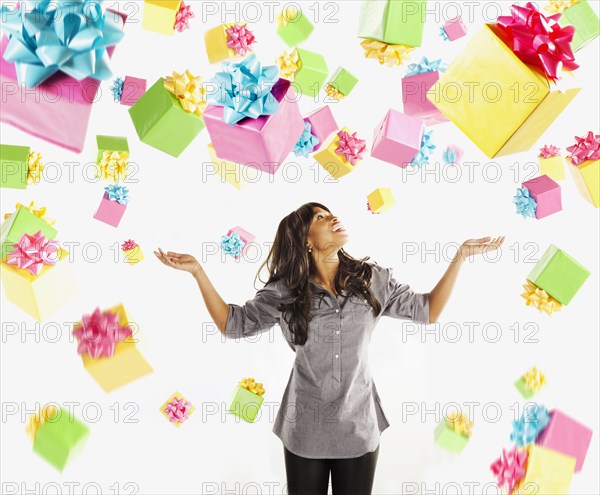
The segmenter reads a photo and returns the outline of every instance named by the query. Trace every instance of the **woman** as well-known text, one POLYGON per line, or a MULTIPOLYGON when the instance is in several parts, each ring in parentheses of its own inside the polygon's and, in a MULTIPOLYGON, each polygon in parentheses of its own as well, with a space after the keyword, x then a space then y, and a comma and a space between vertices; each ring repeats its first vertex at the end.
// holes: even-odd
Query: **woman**
POLYGON ((330 471, 334 494, 371 494, 378 454, 380 433, 389 426, 367 364, 368 346, 373 329, 381 316, 434 324, 447 303, 460 267, 466 258, 501 246, 505 237, 472 239, 461 245, 447 271, 431 292, 421 294, 413 292, 408 285, 397 282, 389 269, 367 262, 370 258, 354 259, 343 250, 349 236, 337 217, 323 204, 307 202, 280 222, 273 245, 257 276, 266 264, 270 275, 266 285, 242 306, 225 303, 211 283, 199 262, 191 255, 159 251, 154 253, 164 265, 192 273, 195 278, 211 317, 227 339, 259 334, 279 323, 287 343, 297 354, 272 431, 283 441, 288 490, 289 495, 303 494, 314 495, 327 494, 330 471))

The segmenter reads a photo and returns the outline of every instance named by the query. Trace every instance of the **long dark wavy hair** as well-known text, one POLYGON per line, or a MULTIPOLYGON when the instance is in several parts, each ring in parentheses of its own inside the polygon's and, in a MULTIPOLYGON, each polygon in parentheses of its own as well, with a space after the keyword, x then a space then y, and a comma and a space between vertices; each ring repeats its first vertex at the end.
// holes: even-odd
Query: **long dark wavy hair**
MULTIPOLYGON (((292 334, 294 345, 304 345, 308 337, 308 327, 311 316, 311 305, 312 291, 309 279, 315 272, 315 264, 307 248, 307 237, 314 214, 313 208, 318 207, 331 213, 327 207, 317 202, 310 202, 303 205, 280 221, 273 244, 266 259, 261 265, 255 279, 260 279, 261 270, 266 266, 269 273, 267 284, 281 279, 292 295, 292 303, 281 303, 279 309, 292 334)), ((381 305, 370 289, 372 272, 372 263, 367 263, 368 256, 359 260, 352 257, 341 247, 338 252, 339 265, 334 280, 334 286, 337 293, 343 290, 348 296, 355 295, 366 299, 376 315, 381 312, 381 305)))

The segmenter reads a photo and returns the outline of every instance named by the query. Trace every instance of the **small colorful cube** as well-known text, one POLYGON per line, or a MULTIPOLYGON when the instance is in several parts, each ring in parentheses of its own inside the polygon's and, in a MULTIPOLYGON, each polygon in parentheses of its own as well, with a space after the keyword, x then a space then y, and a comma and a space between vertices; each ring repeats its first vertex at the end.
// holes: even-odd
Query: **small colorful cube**
POLYGON ((378 214, 387 211, 396 205, 396 203, 391 188, 378 188, 373 191, 367 196, 368 209, 374 214, 378 214))
POLYGON ((453 19, 446 21, 440 31, 441 36, 446 40, 453 41, 463 37, 467 34, 467 29, 460 16, 453 19))
POLYGON ((249 52, 253 51, 253 44, 255 40, 255 36, 245 23, 230 23, 222 24, 205 32, 204 37, 207 55, 211 64, 232 58, 244 56, 249 52))
POLYGON ((46 239, 53 239, 57 236, 57 231, 53 226, 56 222, 46 216, 46 207, 36 208, 34 202, 30 202, 30 206, 27 206, 17 203, 15 212, 5 214, 4 220, 0 226, 0 240, 2 246, 0 259, 4 259, 6 255, 12 252, 14 244, 18 242, 22 235, 28 233, 42 232, 46 239))
POLYGON ((238 226, 228 230, 226 235, 222 236, 221 241, 221 246, 225 255, 232 255, 236 261, 241 257, 245 255, 250 244, 255 240, 255 236, 238 226))
POLYGON ((522 376, 515 382, 515 386, 524 399, 529 399, 532 397, 545 385, 546 381, 545 375, 536 367, 532 367, 522 376))
POLYGON ((329 80, 325 87, 325 91, 329 97, 339 101, 349 95, 358 82, 358 79, 345 69, 341 67, 337 69, 329 80))
POLYGON ((568 494, 576 462, 575 458, 561 453, 554 450, 533 444, 527 448, 528 455, 526 471, 524 478, 520 481, 519 486, 513 494, 524 495, 529 493, 548 494, 568 494))
POLYGON ((138 263, 144 259, 144 257, 140 247, 135 241, 129 239, 122 244, 121 247, 125 255, 125 261, 129 263, 132 266, 138 263))
POLYGON ((167 35, 173 35, 177 14, 181 6, 181 0, 144 0, 143 16, 142 21, 142 28, 148 30, 167 35))
MULTIPOLYGON (((208 148, 210 158, 216 172, 222 180, 230 184, 237 189, 241 190, 248 185, 249 182, 246 174, 251 174, 248 167, 245 167, 239 163, 228 161, 217 157, 216 152, 212 143, 209 143, 208 148)), ((252 176, 256 175, 256 171, 254 168, 254 173, 252 176)))
POLYGON ((576 144, 567 148, 566 150, 572 154, 568 157, 569 169, 575 181, 577 187, 581 195, 589 202, 597 208, 600 207, 600 135, 595 135, 590 131, 586 136, 576 137, 576 144))
POLYGON ((250 423, 254 422, 264 400, 263 396, 265 391, 262 383, 255 382, 254 378, 243 378, 238 384, 235 390, 229 406, 228 411, 250 423))
POLYGON ((161 413, 168 419, 170 423, 179 428, 189 417, 195 410, 195 407, 178 392, 175 392, 160 408, 161 413))
POLYGON ((540 174, 549 176, 552 179, 556 181, 565 179, 565 166, 564 159, 560 154, 560 149, 552 145, 546 145, 540 149, 539 158, 540 174))
POLYGON ((355 131, 352 135, 347 127, 343 127, 339 132, 331 135, 325 142, 320 150, 313 155, 315 160, 334 178, 338 179, 354 170, 356 165, 362 160, 366 151, 366 141, 358 138, 355 131))
POLYGON ((97 155, 96 162, 99 168, 99 177, 117 182, 126 178, 127 174, 127 166, 129 158, 129 148, 127 138, 118 136, 107 136, 99 135, 96 137, 97 145, 97 155))
POLYGON ((319 92, 328 76, 328 67, 323 55, 303 49, 297 48, 289 56, 285 53, 276 60, 282 72, 284 71, 291 77, 292 85, 297 94, 315 97, 319 92), (296 61, 295 63, 289 61, 296 61))
POLYGON ((0 145, 0 188, 26 189, 28 182, 27 180, 28 176, 30 148, 25 146, 5 145, 0 145))
POLYGON ((434 441, 441 447, 452 452, 459 453, 463 450, 468 443, 471 435, 471 430, 473 423, 465 416, 459 413, 451 413, 448 417, 444 418, 437 426, 434 433, 434 441))
POLYGON ((546 175, 543 175, 522 183, 522 189, 518 190, 513 202, 517 205, 517 212, 525 217, 534 215, 536 219, 541 219, 558 212, 562 210, 561 191, 560 185, 546 175))
POLYGON ((330 135, 336 132, 339 128, 337 122, 336 122, 330 107, 327 105, 312 112, 306 117, 305 116, 304 121, 310 123, 311 127, 311 133, 318 138, 319 142, 314 147, 313 151, 318 151, 330 135))
POLYGON ((131 106, 137 102, 146 91, 147 85, 146 79, 138 78, 130 76, 126 76, 123 82, 120 98, 119 100, 122 105, 131 106))
POLYGON ((307 39, 314 29, 314 27, 306 15, 302 11, 292 7, 288 7, 277 15, 277 33, 286 44, 290 47, 295 47, 307 39))
POLYGON ((105 191, 103 197, 97 210, 93 216, 96 219, 114 227, 118 227, 126 210, 129 200, 129 191, 127 187, 122 186, 116 184, 104 187, 105 191))
POLYGON ((424 123, 420 119, 406 115, 391 108, 387 113, 374 132, 374 138, 371 152, 371 156, 386 162, 400 167, 405 168, 410 164, 421 148, 425 131, 424 123))

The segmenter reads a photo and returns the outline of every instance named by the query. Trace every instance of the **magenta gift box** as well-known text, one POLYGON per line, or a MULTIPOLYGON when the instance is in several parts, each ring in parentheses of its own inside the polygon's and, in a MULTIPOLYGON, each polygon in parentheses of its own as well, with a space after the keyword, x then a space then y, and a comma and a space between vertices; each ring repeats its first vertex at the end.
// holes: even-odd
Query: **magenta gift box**
POLYGON ((230 125, 223 121, 224 108, 220 106, 208 105, 204 113, 204 121, 209 134, 217 156, 222 159, 243 164, 273 175, 294 147, 304 130, 304 122, 299 109, 295 92, 291 87, 290 81, 280 78, 278 82, 274 84, 271 94, 280 102, 280 106, 275 114, 261 116, 256 119, 246 118, 234 125, 230 125))
POLYGON ((592 436, 592 430, 570 417, 556 409, 550 412, 550 420, 548 424, 536 441, 536 444, 562 453, 576 458, 575 472, 580 472, 582 468, 592 436))
POLYGON ((424 123, 419 119, 402 113, 396 110, 390 109, 376 129, 374 135, 373 143, 371 151, 371 156, 395 165, 405 169, 420 149, 424 131, 424 123))
POLYGON ((467 31, 466 27, 462 21, 461 17, 457 17, 457 18, 446 21, 444 25, 444 29, 450 41, 454 41, 466 35, 467 31))
POLYGON ((93 217, 94 218, 114 227, 118 227, 127 207, 127 203, 123 204, 116 201, 111 201, 107 193, 105 191, 101 202, 96 212, 93 217))
POLYGON ((339 128, 336 122, 330 107, 327 105, 314 111, 304 118, 304 121, 309 122, 311 126, 311 133, 319 139, 319 143, 314 147, 313 151, 317 151, 325 141, 332 133, 336 132, 339 128))
POLYGON ((124 80, 120 103, 124 105, 131 106, 137 102, 142 95, 146 92, 147 82, 145 79, 137 78, 129 76, 126 76, 124 80))
POLYGON ((237 227, 232 228, 227 232, 227 236, 230 236, 235 231, 245 243, 241 251, 240 256, 244 256, 246 253, 250 243, 254 241, 256 237, 239 226, 235 226, 237 227))
POLYGON ((535 214, 537 220, 562 210, 561 197, 561 189, 559 184, 546 175, 542 175, 538 177, 522 183, 522 187, 526 188, 530 191, 530 195, 537 203, 535 214))
POLYGON ((430 101, 427 99, 426 92, 437 82, 440 77, 440 71, 433 71, 402 78, 402 98, 404 106, 404 114, 420 118, 430 125, 448 122, 448 118, 442 114, 440 110, 430 101))

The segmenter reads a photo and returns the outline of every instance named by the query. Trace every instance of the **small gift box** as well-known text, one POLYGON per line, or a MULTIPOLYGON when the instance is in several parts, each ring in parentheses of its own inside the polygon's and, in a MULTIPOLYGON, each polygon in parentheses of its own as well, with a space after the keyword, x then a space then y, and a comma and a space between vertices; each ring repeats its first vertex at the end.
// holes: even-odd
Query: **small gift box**
POLYGON ((105 191, 103 197, 97 210, 93 216, 96 219, 114 227, 118 227, 126 210, 129 200, 129 191, 127 187, 122 186, 116 184, 104 187, 105 191))
POLYGON ((542 289, 555 299, 562 305, 567 305, 579 290, 591 273, 578 262, 564 251, 551 244, 542 256, 527 278, 532 283, 537 287, 542 289))
POLYGON ((371 156, 405 169, 411 163, 413 159, 420 150, 425 131, 424 124, 421 120, 411 116, 406 115, 390 108, 374 132, 374 137, 371 152, 371 156))
POLYGON ((441 28, 440 33, 445 40, 454 41, 460 38, 465 36, 467 33, 467 29, 460 16, 453 19, 446 21, 441 28))
POLYGON ((278 57, 277 62, 281 76, 293 82, 292 86, 297 94, 304 95, 308 95, 314 97, 318 94, 328 75, 328 67, 323 55, 303 49, 297 48, 289 55, 285 51, 282 56, 278 57))
POLYGON ((238 384, 235 390, 229 406, 227 410, 248 422, 253 423, 264 400, 263 396, 265 392, 262 383, 255 382, 254 378, 243 378, 238 384))
POLYGON ((127 172, 127 165, 129 158, 129 149, 127 137, 98 135, 96 138, 97 146, 97 155, 96 162, 99 168, 99 177, 103 179, 109 179, 117 182, 126 178, 127 172))
POLYGON ((8 300, 40 322, 47 319, 75 295, 77 286, 68 262, 66 258, 69 252, 61 248, 56 241, 45 238, 41 230, 34 234, 24 234, 14 246, 12 252, 1 260, 1 275, 4 292, 8 300))
POLYGON ((526 468, 526 463, 528 456, 528 449, 519 449, 515 446, 510 450, 503 449, 502 456, 495 461, 490 467, 491 470, 497 479, 497 486, 503 490, 503 493, 512 494, 515 488, 525 476, 526 468))
POLYGON ((160 412, 168 419, 170 423, 179 428, 189 417, 195 410, 195 407, 178 392, 176 392, 160 407, 160 412))
POLYGON ((592 434, 592 430, 559 410, 555 409, 550 412, 550 419, 548 424, 538 437, 536 444, 572 457, 576 458, 575 472, 580 472, 583 466, 585 459, 591 440, 592 434))
POLYGON ((52 226, 56 222, 46 216, 46 207, 42 207, 36 208, 33 201, 27 206, 17 203, 15 207, 15 212, 4 214, 4 220, 0 226, 0 240, 2 243, 2 249, 0 259, 4 259, 4 257, 12 252, 14 244, 19 241, 23 234, 41 231, 46 239, 54 239, 58 233, 52 226))
POLYGON ((216 172, 219 176, 221 180, 230 184, 234 187, 239 190, 243 189, 249 183, 246 177, 246 168, 241 164, 221 159, 222 158, 217 157, 213 144, 209 142, 208 149, 210 158, 216 172))
POLYGON ((255 36, 245 23, 230 23, 226 24, 222 24, 205 32, 204 37, 207 55, 211 64, 232 58, 244 56, 249 52, 253 51, 252 45, 255 40, 255 36))
POLYGON ((523 375, 515 382, 515 386, 524 399, 529 399, 532 397, 545 385, 546 381, 545 375, 535 367, 533 367, 523 375))
POLYGON ((511 495, 527 495, 532 493, 547 494, 565 494, 569 493, 569 489, 575 465, 575 458, 538 445, 531 445, 527 448, 526 471, 524 476, 514 489, 511 495))
POLYGON ((167 35, 173 35, 176 18, 181 6, 181 0, 144 0, 142 23, 142 28, 148 30, 167 35))
POLYGON ((486 24, 470 39, 462 53, 457 56, 426 95, 430 101, 490 158, 528 150, 539 139, 549 126, 581 89, 572 74, 560 70, 561 64, 566 71, 577 68, 570 49, 571 34, 560 28, 555 20, 539 15, 531 3, 524 7, 512 6, 512 16, 500 16, 497 24, 486 24), (545 36, 557 41, 553 50, 545 52, 533 44, 545 36), (560 85, 554 84, 560 78, 560 85))
POLYGON ((551 14, 562 14, 558 21, 561 26, 566 27, 571 26, 575 28, 572 46, 573 51, 577 51, 594 39, 600 34, 600 21, 595 11, 586 0, 551 0, 545 10, 551 14))
POLYGON ((560 185, 547 176, 543 175, 522 183, 522 189, 518 190, 513 202, 517 205, 517 213, 522 214, 524 218, 534 215, 537 220, 558 212, 562 210, 561 193, 560 185))
POLYGON ((314 146, 313 151, 319 150, 328 137, 339 129, 337 122, 336 122, 330 107, 327 105, 312 112, 304 118, 304 121, 309 123, 311 127, 311 133, 320 141, 314 146))
POLYGON ((277 33, 286 44, 290 47, 297 46, 308 38, 314 29, 314 27, 306 15, 302 11, 292 7, 287 7, 277 15, 277 33))
POLYGON ((186 71, 183 75, 173 71, 173 76, 161 78, 129 109, 129 113, 138 135, 141 141, 172 156, 177 157, 185 150, 204 128, 203 111, 206 105, 205 92, 201 79, 186 71))
POLYGON ((358 79, 345 69, 339 66, 338 68, 331 77, 325 87, 325 91, 329 97, 333 98, 339 101, 349 95, 358 82, 358 79))
POLYGON ((131 106, 135 104, 142 96, 146 92, 147 84, 146 79, 138 78, 130 76, 126 76, 123 82, 119 99, 119 101, 122 105, 131 106))
POLYGON ((255 240, 255 236, 238 226, 228 230, 227 234, 221 237, 221 247, 226 255, 232 255, 236 261, 242 256, 246 254, 249 244, 255 240))
POLYGON ((370 59, 376 59, 380 65, 385 65, 389 67, 398 66, 402 65, 409 57, 411 52, 416 48, 399 44, 389 44, 379 41, 371 39, 365 39, 360 44, 364 51, 365 58, 370 59))
POLYGON ((540 157, 540 174, 545 175, 555 180, 563 180, 565 177, 565 160, 560 154, 560 148, 550 145, 540 148, 539 159, 540 157))
POLYGON ((363 0, 359 20, 359 28, 358 37, 376 40, 391 44, 400 44, 415 47, 421 46, 425 19, 427 0, 381 0, 377 1, 363 0))
POLYGON ((462 451, 469 441, 473 424, 468 418, 460 413, 451 413, 448 417, 444 418, 437 426, 434 433, 434 441, 441 447, 452 452, 458 453, 462 451))
POLYGON ((251 54, 240 63, 224 62, 222 71, 217 74, 213 81, 220 89, 216 94, 209 95, 209 103, 204 114, 205 123, 217 156, 223 159, 256 168, 273 175, 298 141, 304 129, 304 124, 294 92, 288 80, 279 78, 276 65, 263 68, 254 54, 251 54))
POLYGON ((356 132, 350 134, 350 130, 345 126, 338 132, 331 135, 324 143, 321 149, 313 155, 315 160, 334 178, 338 179, 354 170, 366 151, 366 141, 356 137, 356 132))
POLYGON ((130 239, 124 242, 121 246, 121 248, 125 255, 125 261, 132 266, 138 263, 144 259, 144 256, 139 245, 134 241, 130 239))
POLYGON ((84 315, 80 321, 74 325, 73 334, 78 342, 78 353, 81 357, 84 367, 105 392, 109 392, 151 373, 153 371, 136 346, 137 335, 133 337, 132 332, 137 326, 129 319, 124 306, 119 304, 101 312, 98 306, 91 315, 84 315))
POLYGON ((32 152, 29 147, 9 145, 0 145, 0 188, 26 189, 27 186, 36 183, 40 181, 43 168, 41 154, 36 152, 32 152))
POLYGON ((68 462, 80 453, 84 446, 89 435, 89 429, 85 423, 76 418, 67 410, 53 406, 45 406, 30 418, 27 428, 27 432, 33 441, 33 450, 61 472, 68 462))
POLYGON ((510 440, 520 447, 526 446, 535 443, 540 434, 548 424, 550 418, 548 410, 543 405, 534 403, 526 406, 518 420, 513 421, 512 427, 512 431, 510 435, 510 440))
POLYGON ((430 61, 427 58, 423 57, 420 63, 414 64, 410 64, 406 75, 402 80, 402 99, 404 107, 404 113, 419 118, 430 125, 433 125, 449 121, 448 118, 443 115, 437 107, 427 99, 427 92, 439 79, 442 72, 446 70, 445 64, 442 63, 441 59, 430 61))
POLYGON ((367 198, 368 210, 375 214, 384 212, 396 205, 396 203, 391 188, 377 188, 368 195, 367 198))
POLYGON ((600 207, 600 135, 594 135, 591 131, 584 137, 575 137, 576 144, 567 148, 571 154, 568 158, 569 168, 581 195, 589 202, 593 204, 596 208, 600 207))

